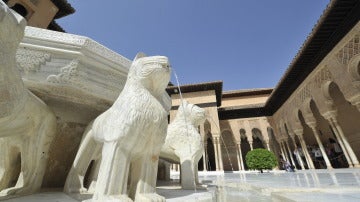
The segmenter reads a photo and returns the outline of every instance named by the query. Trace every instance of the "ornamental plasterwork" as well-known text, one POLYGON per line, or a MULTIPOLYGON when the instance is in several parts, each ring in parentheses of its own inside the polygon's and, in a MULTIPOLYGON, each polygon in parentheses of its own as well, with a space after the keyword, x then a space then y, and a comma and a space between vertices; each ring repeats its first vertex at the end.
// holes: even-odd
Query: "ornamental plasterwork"
POLYGON ((298 98, 300 103, 303 103, 306 99, 311 97, 311 91, 309 85, 305 85, 305 87, 304 87, 299 91, 298 98))
POLYGON ((54 41, 59 42, 65 44, 69 44, 81 46, 85 43, 86 37, 78 36, 76 35, 59 32, 48 30, 41 29, 33 27, 27 26, 25 29, 25 40, 26 38, 33 39, 39 39, 39 38, 44 41, 54 41))
POLYGON ((248 122, 250 127, 250 131, 251 130, 256 127, 256 124, 254 120, 249 120, 248 122))
POLYGON ((29 50, 24 48, 20 48, 17 50, 16 57, 16 61, 20 71, 25 73, 32 72, 36 72, 40 70, 40 66, 50 60, 51 57, 50 54, 40 51, 33 50, 29 50))
POLYGON ((35 5, 37 5, 39 0, 29 0, 35 5))
MULTIPOLYGON (((298 101, 298 99, 296 99, 292 98, 290 102, 288 103, 290 103, 289 105, 290 107, 286 110, 290 111, 289 110, 293 110, 300 107, 298 101)), ((291 112, 290 113, 290 115, 292 115, 291 112)))
POLYGON ((254 120, 249 120, 250 129, 256 128, 260 130, 259 121, 258 119, 252 119, 254 120))
POLYGON ((317 88, 321 88, 321 87, 324 82, 324 81, 328 81, 332 80, 332 75, 328 68, 326 66, 318 72, 317 73, 314 78, 315 82, 317 88))
POLYGON ((340 63, 344 64, 346 65, 353 56, 360 53, 360 34, 358 34, 348 42, 336 55, 336 56, 340 63))
POLYGON ((70 83, 70 80, 77 76, 78 74, 78 69, 79 61, 75 59, 76 60, 72 60, 69 64, 62 68, 61 69, 60 73, 56 75, 50 75, 47 77, 47 81, 51 83, 55 83, 62 84, 70 83))
POLYGON ((87 39, 84 44, 84 47, 89 50, 93 52, 101 52, 104 57, 113 62, 119 63, 119 62, 125 66, 130 66, 131 64, 131 62, 127 59, 123 57, 115 52, 100 44, 95 41, 91 40, 92 39, 87 39), (122 57, 119 57, 120 56, 122 57))
POLYGON ((89 52, 93 52, 102 57, 115 63, 119 63, 125 67, 130 67, 131 63, 128 59, 98 43, 89 38, 81 36, 65 33, 31 27, 26 27, 25 32, 24 43, 32 39, 39 39, 45 42, 55 42, 58 44, 68 45, 75 46, 79 46, 89 51, 89 52))

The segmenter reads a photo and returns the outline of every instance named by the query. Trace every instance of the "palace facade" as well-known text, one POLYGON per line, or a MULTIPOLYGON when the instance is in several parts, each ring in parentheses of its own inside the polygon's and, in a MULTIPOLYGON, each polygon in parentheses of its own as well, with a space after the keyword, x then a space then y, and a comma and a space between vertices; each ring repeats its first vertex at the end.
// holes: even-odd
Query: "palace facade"
MULTIPOLYGON (((183 98, 206 109, 209 118, 200 129, 203 139, 205 151, 202 159, 199 163, 199 170, 210 171, 227 171, 246 170, 245 156, 247 152, 255 148, 265 148, 272 151, 278 156, 280 162, 280 156, 288 161, 298 169, 325 169, 352 167, 359 167, 360 149, 360 8, 360 1, 345 1, 335 0, 330 2, 326 9, 281 79, 274 89, 257 89, 223 92, 221 81, 180 86, 183 98)), ((170 117, 173 117, 180 102, 179 90, 173 86, 167 89, 173 100, 173 110, 170 117)), ((179 170, 177 166, 173 165, 172 170, 179 170)))

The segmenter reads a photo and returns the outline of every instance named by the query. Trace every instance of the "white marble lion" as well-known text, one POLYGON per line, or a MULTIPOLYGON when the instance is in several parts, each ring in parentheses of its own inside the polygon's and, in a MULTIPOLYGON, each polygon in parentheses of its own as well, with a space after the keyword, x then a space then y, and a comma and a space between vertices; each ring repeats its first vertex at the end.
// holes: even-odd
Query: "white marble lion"
POLYGON ((15 12, 7 7, 5 3, 0 0, 0 200, 19 195, 25 195, 33 193, 40 189, 45 170, 48 157, 49 147, 56 133, 56 119, 52 111, 37 97, 25 88, 19 72, 17 68, 15 56, 17 48, 24 35, 24 31, 26 24, 25 19, 15 12))
POLYGON ((131 65, 126 83, 123 90, 113 105, 106 111, 95 119, 90 125, 86 131, 73 165, 66 182, 64 192, 80 192, 84 191, 83 182, 86 170, 92 160, 97 158, 98 152, 102 146, 102 157, 93 196, 92 201, 131 201, 132 198, 136 201, 165 201, 165 198, 159 195, 155 192, 158 163, 161 147, 164 143, 168 124, 167 116, 171 107, 171 100, 165 90, 170 79, 170 69, 167 57, 159 56, 145 57, 138 54, 131 65), (130 180, 130 189, 128 194, 127 187, 130 165, 131 163, 130 180), (93 142, 93 137, 97 142, 93 142))
POLYGON ((191 189, 202 188, 198 181, 198 163, 201 158, 203 154, 204 149, 201 136, 198 131, 200 125, 203 124, 206 118, 205 110, 193 104, 183 101, 179 107, 175 119, 169 124, 165 143, 161 149, 160 158, 164 159, 172 163, 181 163, 181 172, 180 176, 181 180, 181 185, 183 189, 191 189))

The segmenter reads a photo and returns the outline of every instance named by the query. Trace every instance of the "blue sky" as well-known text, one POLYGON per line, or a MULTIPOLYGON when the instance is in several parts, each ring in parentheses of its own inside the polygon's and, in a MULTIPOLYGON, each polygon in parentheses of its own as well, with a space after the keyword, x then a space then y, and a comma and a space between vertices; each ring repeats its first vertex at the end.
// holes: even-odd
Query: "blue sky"
MULTIPOLYGON (((130 59, 134 58, 137 52, 143 52, 149 55, 163 55, 168 56, 178 76, 181 85, 223 80, 223 90, 230 90, 274 87, 286 70, 329 2, 329 0, 192 0, 109 0, 104 1, 86 0, 67 0, 76 9, 76 13, 56 21, 69 33, 87 36, 120 54, 130 59)), ((176 84, 174 75, 171 81, 176 84)))

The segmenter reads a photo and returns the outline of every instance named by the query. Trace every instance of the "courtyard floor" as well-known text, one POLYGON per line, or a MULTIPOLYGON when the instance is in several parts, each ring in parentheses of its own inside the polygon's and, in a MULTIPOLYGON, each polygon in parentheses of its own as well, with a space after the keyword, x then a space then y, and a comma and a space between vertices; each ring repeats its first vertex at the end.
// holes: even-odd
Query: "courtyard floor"
MULTIPOLYGON (((297 201, 336 202, 345 202, 360 201, 360 169, 335 169, 331 171, 325 170, 286 172, 282 171, 266 172, 262 173, 254 172, 234 172, 230 173, 214 172, 200 172, 199 175, 200 182, 207 186, 207 189, 191 190, 181 190, 179 183, 179 173, 171 173, 171 182, 158 182, 157 192, 161 195, 165 196, 167 201, 173 202, 180 201, 199 201, 203 202, 211 201, 228 202, 251 201, 282 201, 297 201)), ((6 202, 45 202, 49 201, 64 202, 77 202, 79 198, 74 196, 71 197, 59 191, 45 192, 15 199, 6 200, 6 202)))

